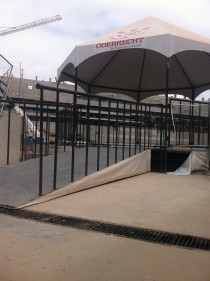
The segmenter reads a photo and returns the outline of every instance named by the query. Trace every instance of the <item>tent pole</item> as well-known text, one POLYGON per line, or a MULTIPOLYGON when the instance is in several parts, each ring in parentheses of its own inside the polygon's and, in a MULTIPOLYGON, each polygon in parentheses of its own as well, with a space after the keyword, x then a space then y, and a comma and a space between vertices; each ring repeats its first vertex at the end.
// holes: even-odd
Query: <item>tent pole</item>
POLYGON ((210 100, 208 103, 208 120, 209 118, 208 127, 209 127, 208 134, 208 153, 209 167, 209 171, 210 169, 210 100))
POLYGON ((143 72, 145 64, 146 50, 145 48, 144 50, 143 59, 141 69, 139 83, 139 89, 137 98, 138 104, 140 101, 140 91, 142 82, 143 72))
POLYGON ((190 113, 191 111, 191 127, 189 132, 190 134, 190 143, 188 144, 193 145, 194 145, 194 130, 193 123, 194 109, 193 105, 195 100, 194 89, 193 87, 192 92, 192 103, 191 101, 192 107, 190 113))
POLYGON ((139 104, 140 100, 140 91, 138 91, 137 101, 139 104))
POLYGON ((169 84, 169 58, 167 58, 166 63, 166 91, 165 108, 165 142, 164 159, 164 172, 167 172, 167 156, 168 140, 168 100, 169 84))
POLYGON ((78 84, 77 77, 78 79, 77 74, 77 66, 75 69, 75 91, 77 91, 77 89, 78 87, 77 88, 78 84))

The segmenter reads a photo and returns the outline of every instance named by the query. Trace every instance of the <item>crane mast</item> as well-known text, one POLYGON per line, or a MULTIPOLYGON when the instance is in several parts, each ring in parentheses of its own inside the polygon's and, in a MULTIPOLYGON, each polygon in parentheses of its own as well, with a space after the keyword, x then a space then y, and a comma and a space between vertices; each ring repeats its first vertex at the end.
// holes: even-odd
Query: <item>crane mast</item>
MULTIPOLYGON (((2 114, 4 106, 4 100, 6 100, 8 93, 9 86, 11 79, 11 75, 13 66, 0 54, 0 118, 2 114)), ((46 24, 61 20, 63 18, 59 15, 55 15, 57 16, 50 17, 32 22, 30 23, 17 26, 8 28, 4 28, 3 30, 0 30, 0 36, 2 36, 17 32, 36 27, 46 24)), ((29 127, 30 123, 30 119, 27 123, 29 127)))
POLYGON ((57 15, 52 17, 51 17, 36 21, 26 24, 17 26, 15 27, 8 28, 0 31, 0 36, 2 36, 17 32, 32 28, 40 26, 46 24, 61 20, 63 18, 59 15, 57 15))

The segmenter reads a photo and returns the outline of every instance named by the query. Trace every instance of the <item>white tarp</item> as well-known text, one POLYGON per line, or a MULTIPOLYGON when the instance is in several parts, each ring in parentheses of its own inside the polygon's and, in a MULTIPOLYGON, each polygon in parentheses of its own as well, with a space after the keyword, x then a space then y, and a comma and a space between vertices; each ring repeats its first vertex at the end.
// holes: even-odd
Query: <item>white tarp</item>
POLYGON ((122 161, 118 163, 112 165, 100 171, 91 174, 79 180, 60 189, 41 197, 19 207, 21 208, 37 204, 58 198, 64 196, 80 191, 101 185, 122 179, 138 175, 151 171, 151 150, 147 150, 143 152, 122 161))
POLYGON ((192 151, 189 156, 186 160, 176 171, 167 173, 167 174, 172 175, 188 175, 196 171, 201 171, 208 170, 209 166, 208 156, 208 152, 206 151, 192 151))

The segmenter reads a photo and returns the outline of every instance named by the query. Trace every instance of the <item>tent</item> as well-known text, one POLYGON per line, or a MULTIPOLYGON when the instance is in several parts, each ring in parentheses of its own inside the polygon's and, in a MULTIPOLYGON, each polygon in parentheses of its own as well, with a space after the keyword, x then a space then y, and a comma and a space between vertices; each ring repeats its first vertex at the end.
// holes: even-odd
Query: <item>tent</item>
POLYGON ((66 81, 70 81, 79 85, 87 92, 92 93, 109 92, 125 94, 138 101, 153 95, 166 94, 178 94, 183 95, 193 100, 202 92, 210 89, 210 39, 198 35, 152 17, 148 17, 141 20, 75 47, 74 49, 58 69, 58 82, 66 81))

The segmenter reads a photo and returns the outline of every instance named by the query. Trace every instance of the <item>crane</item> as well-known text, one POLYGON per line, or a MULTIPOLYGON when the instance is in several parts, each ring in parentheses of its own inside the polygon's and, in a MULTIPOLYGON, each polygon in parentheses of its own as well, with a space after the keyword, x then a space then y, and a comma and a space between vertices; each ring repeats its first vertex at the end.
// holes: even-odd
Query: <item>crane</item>
MULTIPOLYGON (((0 116, 2 115, 4 104, 5 103, 1 102, 7 98, 8 90, 11 78, 11 75, 13 66, 0 54, 0 116)), ((53 22, 62 20, 62 17, 59 15, 58 15, 46 18, 18 26, 5 28, 2 30, 0 30, 0 36, 2 36, 17 32, 36 27, 53 22)))
POLYGON ((62 17, 59 15, 55 15, 57 16, 50 17, 43 19, 39 20, 26 24, 21 25, 14 27, 7 28, 0 31, 0 36, 2 36, 17 32, 32 28, 40 26, 46 24, 61 20, 62 20, 62 17))

